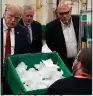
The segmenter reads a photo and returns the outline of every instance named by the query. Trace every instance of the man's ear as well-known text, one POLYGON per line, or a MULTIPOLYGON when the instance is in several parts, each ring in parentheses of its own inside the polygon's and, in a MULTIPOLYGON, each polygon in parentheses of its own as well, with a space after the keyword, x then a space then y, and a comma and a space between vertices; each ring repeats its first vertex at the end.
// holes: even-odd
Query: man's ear
POLYGON ((61 15, 60 17, 59 13, 57 13, 58 18, 61 19, 61 15))
POLYGON ((72 12, 72 7, 70 7, 70 12, 72 12))
POLYGON ((4 18, 6 14, 6 10, 3 15, 4 18))

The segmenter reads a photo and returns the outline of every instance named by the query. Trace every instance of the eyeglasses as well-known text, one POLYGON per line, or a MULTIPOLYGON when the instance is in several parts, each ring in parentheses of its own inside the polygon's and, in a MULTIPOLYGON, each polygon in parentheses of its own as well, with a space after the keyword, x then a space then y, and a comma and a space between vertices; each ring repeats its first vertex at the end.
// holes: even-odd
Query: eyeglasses
POLYGON ((65 15, 69 14, 70 10, 66 12, 59 12, 60 15, 65 15))

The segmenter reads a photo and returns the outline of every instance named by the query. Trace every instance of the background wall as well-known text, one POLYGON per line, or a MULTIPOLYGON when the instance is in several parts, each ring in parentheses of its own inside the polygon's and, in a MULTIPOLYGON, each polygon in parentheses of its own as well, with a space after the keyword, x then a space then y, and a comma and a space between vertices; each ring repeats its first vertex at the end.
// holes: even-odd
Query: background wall
MULTIPOLYGON (((36 20, 43 24, 45 24, 54 19, 55 19, 55 14, 54 14, 56 7, 56 2, 57 0, 2 0, 2 16, 5 8, 6 3, 7 4, 17 4, 23 6, 21 5, 28 4, 32 4, 34 6, 35 10, 34 20, 36 20)), ((72 14, 79 14, 80 13, 80 9, 82 9, 81 6, 82 8, 81 3, 84 2, 85 4, 86 0, 67 0, 72 6, 72 14)), ((91 0, 87 0, 88 5, 87 8, 90 9, 91 9, 91 0)), ((62 0, 59 0, 60 1, 62 0)))
POLYGON ((2 15, 6 6, 6 4, 14 4, 23 5, 23 0, 2 0, 2 15))
POLYGON ((87 0, 87 4, 88 2, 87 7, 88 10, 93 9, 91 8, 92 4, 93 1, 91 0, 87 0))

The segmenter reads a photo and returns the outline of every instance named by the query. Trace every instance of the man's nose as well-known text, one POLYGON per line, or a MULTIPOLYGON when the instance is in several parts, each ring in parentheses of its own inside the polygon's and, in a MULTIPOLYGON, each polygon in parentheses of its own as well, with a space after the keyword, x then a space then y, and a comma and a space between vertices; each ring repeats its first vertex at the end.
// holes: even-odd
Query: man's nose
POLYGON ((28 19, 31 19, 31 16, 28 16, 28 19))
POLYGON ((65 14, 62 16, 67 17, 67 15, 65 14))
POLYGON ((15 21, 16 20, 14 16, 13 18, 12 16, 11 21, 15 21))

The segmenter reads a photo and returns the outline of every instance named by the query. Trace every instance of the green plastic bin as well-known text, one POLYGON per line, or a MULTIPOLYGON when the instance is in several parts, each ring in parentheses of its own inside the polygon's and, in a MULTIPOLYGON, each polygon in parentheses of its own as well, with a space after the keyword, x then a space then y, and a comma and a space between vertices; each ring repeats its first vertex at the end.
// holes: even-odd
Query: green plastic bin
POLYGON ((6 71, 6 80, 7 80, 10 87, 14 95, 19 94, 23 94, 38 95, 44 95, 46 93, 46 89, 42 89, 36 90, 26 91, 26 90, 23 84, 22 84, 20 79, 16 71, 16 69, 15 69, 20 62, 23 61, 28 67, 29 68, 33 67, 35 64, 39 64, 41 60, 46 60, 51 58, 55 64, 56 64, 61 67, 59 68, 62 69, 64 73, 64 76, 67 77, 71 76, 72 75, 61 59, 58 54, 59 53, 53 52, 49 53, 39 53, 29 54, 13 55, 9 55, 7 59, 6 66, 7 64, 6 71))

